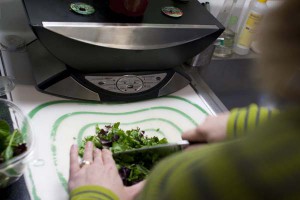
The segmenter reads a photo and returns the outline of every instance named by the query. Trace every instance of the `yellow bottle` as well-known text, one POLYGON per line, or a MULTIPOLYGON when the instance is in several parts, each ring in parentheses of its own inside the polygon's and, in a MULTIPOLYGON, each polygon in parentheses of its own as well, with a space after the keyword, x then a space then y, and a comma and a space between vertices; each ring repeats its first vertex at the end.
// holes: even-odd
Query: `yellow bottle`
POLYGON ((237 54, 242 55, 246 55, 249 53, 251 44, 253 40, 253 35, 255 34, 256 30, 264 15, 267 9, 268 8, 266 4, 267 0, 257 0, 250 9, 247 15, 247 17, 243 25, 240 33, 237 39, 237 42, 234 48, 234 52, 237 54))

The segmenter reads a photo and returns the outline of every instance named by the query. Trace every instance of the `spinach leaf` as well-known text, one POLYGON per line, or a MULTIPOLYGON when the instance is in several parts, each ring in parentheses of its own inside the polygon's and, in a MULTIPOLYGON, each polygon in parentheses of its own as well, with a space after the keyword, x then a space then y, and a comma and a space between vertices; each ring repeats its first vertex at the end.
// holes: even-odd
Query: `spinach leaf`
POLYGON ((89 141, 91 141, 94 145, 97 148, 102 149, 103 146, 102 145, 99 137, 95 136, 89 136, 85 138, 84 139, 81 146, 80 145, 79 151, 79 155, 82 157, 84 154, 85 144, 89 141))
POLYGON ((24 139, 20 131, 16 129, 11 135, 10 131, 10 127, 9 124, 5 121, 4 120, 0 120, 0 163, 2 163, 10 159, 15 156, 19 155, 27 150, 27 147, 25 142, 24 144, 24 139))
POLYGON ((7 122, 3 120, 0 120, 0 152, 2 152, 5 148, 6 145, 5 144, 6 139, 10 134, 10 130, 9 126, 7 122))
POLYGON ((10 146, 8 146, 3 152, 3 156, 1 156, 5 159, 3 160, 6 161, 12 158, 13 156, 13 148, 10 146))
POLYGON ((4 120, 0 120, 0 136, 6 135, 9 134, 10 128, 9 129, 9 124, 5 121, 4 120))
MULTIPOLYGON (((105 126, 102 130, 97 124, 96 127, 96 134, 93 136, 89 136, 84 139, 80 147, 79 151, 79 155, 82 157, 84 153, 85 144, 89 141, 93 142, 95 147, 100 149, 105 148, 109 148, 113 153, 120 152, 132 149, 140 148, 148 146, 152 146, 160 144, 164 144, 168 143, 167 138, 160 139, 157 137, 148 137, 143 134, 146 133, 138 128, 134 129, 125 131, 119 128, 120 124, 119 122, 114 124, 105 126)), ((162 158, 162 156, 154 153, 152 154, 143 154, 129 155, 125 154, 119 157, 114 158, 117 166, 118 166, 119 173, 122 178, 124 184, 128 186, 138 182, 144 179, 148 174, 153 165, 162 158)))
POLYGON ((18 130, 15 130, 11 136, 9 137, 10 139, 8 144, 6 148, 3 152, 3 156, 2 156, 4 159, 6 161, 12 158, 13 156, 13 146, 12 146, 14 142, 16 134, 20 133, 19 132, 18 130))
POLYGON ((16 129, 15 132, 15 134, 11 134, 6 138, 5 145, 8 146, 9 146, 10 143, 10 146, 15 147, 16 147, 23 143, 23 137, 19 130, 16 129))

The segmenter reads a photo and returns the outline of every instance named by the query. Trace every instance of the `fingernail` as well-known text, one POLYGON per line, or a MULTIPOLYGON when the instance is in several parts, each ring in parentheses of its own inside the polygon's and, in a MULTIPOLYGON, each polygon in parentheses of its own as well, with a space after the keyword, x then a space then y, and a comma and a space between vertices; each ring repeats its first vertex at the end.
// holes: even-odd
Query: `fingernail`
POLYGON ((71 148, 73 149, 77 149, 77 144, 73 144, 71 148))

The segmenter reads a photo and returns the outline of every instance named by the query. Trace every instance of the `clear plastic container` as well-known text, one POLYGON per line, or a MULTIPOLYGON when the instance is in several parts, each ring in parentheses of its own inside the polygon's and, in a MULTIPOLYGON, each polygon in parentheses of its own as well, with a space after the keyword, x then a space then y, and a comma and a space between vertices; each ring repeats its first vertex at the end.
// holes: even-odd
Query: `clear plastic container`
POLYGON ((21 154, 1 164, 0 165, 0 188, 3 188, 9 185, 18 180, 23 173, 27 163, 33 158, 34 139, 33 136, 29 121, 27 118, 17 106, 11 102, 6 100, 0 99, 0 119, 7 121, 10 125, 10 130, 19 129, 23 136, 24 141, 27 146, 27 150, 21 154))
POLYGON ((219 57, 229 57, 233 54, 233 50, 235 38, 235 36, 238 31, 238 25, 241 19, 240 16, 244 7, 246 0, 225 0, 221 10, 217 18, 224 26, 225 30, 219 38, 221 39, 219 44, 217 44, 215 49, 214 56, 219 57))
POLYGON ((3 96, 9 93, 14 89, 15 85, 13 79, 13 78, 6 76, 0 76, 0 96, 3 96))

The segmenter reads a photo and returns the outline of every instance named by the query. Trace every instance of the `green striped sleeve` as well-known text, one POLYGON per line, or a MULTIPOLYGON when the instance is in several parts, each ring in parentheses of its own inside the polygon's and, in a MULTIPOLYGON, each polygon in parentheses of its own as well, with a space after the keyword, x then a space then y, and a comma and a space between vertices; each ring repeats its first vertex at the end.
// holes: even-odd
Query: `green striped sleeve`
POLYGON ((248 113, 248 109, 246 108, 242 108, 244 109, 239 109, 238 115, 235 121, 235 136, 239 137, 240 136, 245 132, 245 127, 248 113))
POLYGON ((250 105, 249 109, 249 113, 248 117, 247 124, 248 131, 250 131, 254 129, 255 129, 256 125, 256 122, 258 110, 258 106, 254 104, 253 104, 251 105, 250 105))
POLYGON ((255 104, 251 104, 249 107, 243 108, 236 108, 232 110, 227 124, 227 137, 230 138, 234 138, 239 137, 250 131, 251 131, 259 126, 259 125, 264 123, 265 121, 270 119, 279 113, 279 111, 275 109, 270 109, 263 107, 259 107, 255 104))
POLYGON ((237 118, 238 110, 236 107, 235 109, 231 110, 227 125, 227 137, 229 138, 233 138, 234 136, 234 126, 236 118, 237 118))
POLYGON ((100 186, 92 185, 88 185, 86 186, 82 186, 75 189, 71 191, 70 196, 70 200, 119 200, 118 196, 115 194, 110 190, 100 186))

